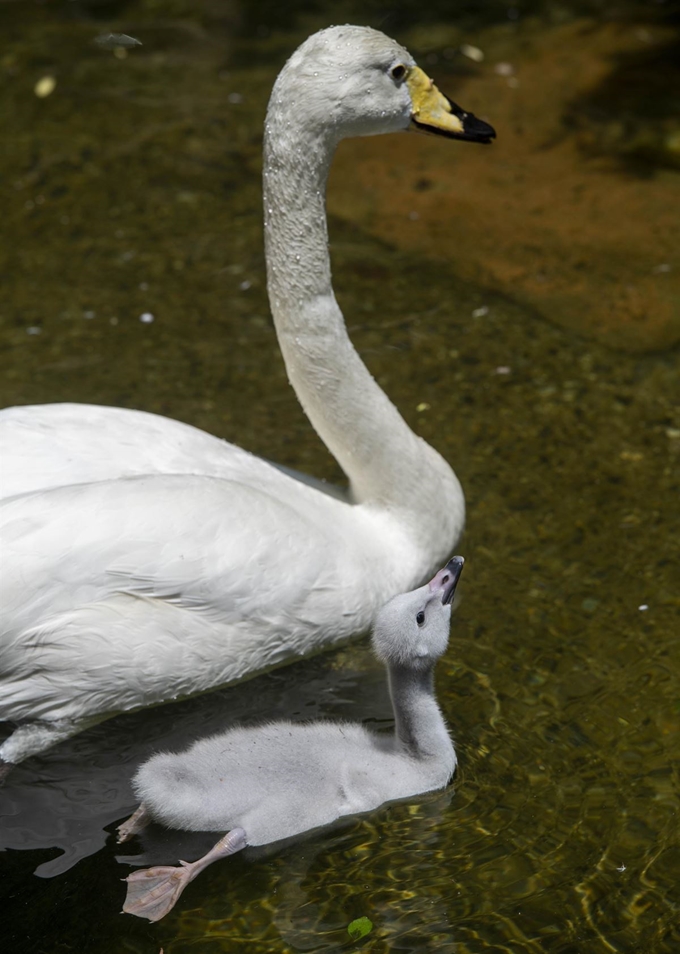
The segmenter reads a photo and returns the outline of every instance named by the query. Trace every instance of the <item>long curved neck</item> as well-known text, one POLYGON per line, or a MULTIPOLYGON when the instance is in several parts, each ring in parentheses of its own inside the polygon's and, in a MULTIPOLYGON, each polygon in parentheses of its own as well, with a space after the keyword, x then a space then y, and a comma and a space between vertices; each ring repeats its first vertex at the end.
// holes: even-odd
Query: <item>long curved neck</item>
POLYGON ((418 757, 431 757, 440 760, 455 758, 454 747, 435 697, 433 667, 420 672, 402 665, 390 664, 388 668, 389 689, 394 711, 396 739, 399 747, 418 757))
POLYGON ((463 525, 462 493, 453 472, 436 452, 412 432, 365 367, 351 343, 332 288, 325 206, 325 195, 328 172, 337 143, 331 124, 323 130, 296 121, 295 92, 286 88, 285 70, 274 88, 265 126, 264 163, 264 204, 268 289, 272 312, 289 379, 311 423, 349 478, 353 500, 357 503, 375 503, 400 511, 413 532, 434 551, 438 537, 446 537, 446 548, 463 525))

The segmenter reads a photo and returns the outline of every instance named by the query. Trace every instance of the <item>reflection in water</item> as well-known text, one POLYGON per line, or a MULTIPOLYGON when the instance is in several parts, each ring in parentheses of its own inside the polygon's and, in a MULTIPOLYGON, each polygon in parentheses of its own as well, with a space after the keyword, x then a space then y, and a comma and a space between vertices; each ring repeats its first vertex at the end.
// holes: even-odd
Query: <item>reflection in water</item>
MULTIPOLYGON (((677 351, 627 357, 552 326, 533 312, 455 277, 455 266, 412 257, 409 229, 436 236, 423 198, 418 219, 394 218, 400 253, 353 225, 349 203, 331 225, 334 276, 353 339, 376 377, 417 431, 451 460, 467 492, 469 524, 460 548, 467 560, 464 600, 438 680, 438 695, 456 739, 461 764, 453 789, 431 800, 392 806, 261 858, 230 858, 189 887, 176 911, 154 927, 120 915, 128 859, 177 850, 157 831, 158 842, 132 842, 123 856, 107 832, 135 806, 128 783, 136 765, 157 747, 178 747, 209 731, 270 717, 386 720, 390 712, 382 672, 362 643, 204 698, 111 720, 17 769, 0 795, 3 932, 15 954, 66 949, 106 952, 336 951, 348 946, 347 923, 367 915, 375 927, 361 945, 372 950, 597 954, 636 951, 664 954, 680 950, 677 885, 680 881, 680 707, 678 627, 680 398, 677 351)), ((61 20, 58 6, 2 6, 7 118, 17 133, 7 140, 2 177, 10 235, 0 245, 4 297, 1 311, 2 403, 83 400, 145 408, 187 421, 291 467, 340 483, 341 477, 313 436, 288 388, 268 316, 263 284, 259 173, 261 120, 273 76, 300 33, 237 41, 224 20, 207 30, 190 10, 178 24, 138 0, 104 26, 76 4, 81 19, 61 20), (144 45, 119 58, 92 45, 93 37, 109 30, 140 37, 144 45), (46 74, 58 79, 52 94, 39 100, 33 86, 46 74)), ((509 161, 501 130, 515 122, 499 100, 492 176, 513 177, 512 203, 530 209, 532 186, 509 161)), ((402 178, 436 210, 441 180, 403 160, 402 178)), ((448 63, 451 93, 475 97, 475 66, 463 73, 443 50, 431 72, 448 63)), ((673 208, 678 176, 669 166, 648 180, 673 208)), ((555 253, 540 234, 520 252, 539 264, 555 253)), ((503 204, 479 219, 491 248, 503 204)), ((617 167, 597 171, 607 182, 634 174, 617 167)), ((548 175, 555 152, 543 144, 539 159, 548 175)), ((591 99, 585 122, 592 125, 602 101, 591 99)), ((624 289, 631 276, 612 271, 608 280, 624 289)), ((194 858, 203 848, 191 839, 182 850, 194 858)), ((390 147, 399 160, 408 154, 396 137, 390 147)), ((508 63, 513 61, 516 39, 505 37, 508 63)), ((440 241, 457 234, 453 214, 440 241)))
MULTIPOLYGON (((331 661, 318 659, 276 672, 246 684, 169 707, 119 717, 58 746, 42 758, 31 759, 14 770, 6 786, 0 790, 0 808, 3 818, 0 848, 61 848, 62 854, 38 867, 35 874, 50 878, 68 871, 75 863, 99 850, 110 836, 105 829, 136 807, 129 781, 138 765, 159 749, 183 749, 198 737, 224 730, 227 726, 277 718, 312 719, 322 716, 330 717, 338 709, 349 719, 345 693, 353 689, 359 674, 357 666, 367 664, 375 682, 374 704, 360 705, 362 719, 391 718, 391 709, 384 687, 384 674, 365 647, 357 647, 330 657, 331 661)), ((147 863, 167 863, 154 857, 147 863)))
POLYGON ((373 940, 379 939, 391 947, 403 949, 404 942, 421 951, 454 951, 454 931, 447 914, 449 895, 446 884, 433 885, 426 873, 442 861, 439 846, 443 821, 455 792, 452 788, 417 801, 409 806, 392 807, 389 816, 389 828, 385 830, 382 817, 376 814, 377 825, 369 820, 353 824, 350 833, 320 839, 310 846, 302 845, 288 853, 281 866, 280 888, 268 902, 272 920, 284 941, 298 951, 329 950, 345 941, 349 920, 367 915, 374 924, 373 940), (319 872, 330 864, 336 873, 335 883, 324 878, 319 891, 319 872), (352 886, 350 894, 338 892, 337 875, 339 870, 345 883, 352 886), (391 859, 391 866, 381 874, 376 869, 382 856, 391 859), (375 892, 366 881, 374 880, 381 887, 375 892), (324 859, 319 866, 316 861, 323 853, 324 859))

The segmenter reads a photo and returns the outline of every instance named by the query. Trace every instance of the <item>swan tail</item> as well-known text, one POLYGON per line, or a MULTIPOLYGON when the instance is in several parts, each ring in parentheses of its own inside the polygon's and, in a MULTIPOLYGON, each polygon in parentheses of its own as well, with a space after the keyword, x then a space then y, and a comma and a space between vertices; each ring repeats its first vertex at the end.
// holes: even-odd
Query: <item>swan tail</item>
POLYGON ((134 790, 152 817, 170 827, 193 828, 190 820, 195 812, 197 804, 205 790, 205 784, 199 772, 195 772, 178 762, 174 755, 159 754, 141 766, 134 780, 134 790))

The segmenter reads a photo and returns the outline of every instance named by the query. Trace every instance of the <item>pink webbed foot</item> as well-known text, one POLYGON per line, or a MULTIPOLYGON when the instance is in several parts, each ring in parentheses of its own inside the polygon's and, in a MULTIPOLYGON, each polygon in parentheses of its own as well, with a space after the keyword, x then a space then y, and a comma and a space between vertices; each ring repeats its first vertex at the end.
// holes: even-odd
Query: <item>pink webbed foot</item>
POLYGON ((151 819, 142 803, 137 810, 124 822, 117 828, 117 842, 120 844, 125 842, 143 830, 149 823, 151 819))
POLYGON ((179 867, 171 866, 161 866, 135 871, 124 880, 128 883, 126 899, 122 911, 154 922, 160 920, 173 908, 186 886, 192 879, 192 866, 182 861, 179 867))
POLYGON ((235 828, 222 837, 207 854, 193 863, 181 861, 179 866, 161 866, 135 871, 125 879, 128 886, 123 912, 146 918, 150 921, 158 921, 172 909, 188 883, 192 880, 207 866, 218 859, 233 854, 246 846, 247 840, 245 831, 241 828, 235 828))

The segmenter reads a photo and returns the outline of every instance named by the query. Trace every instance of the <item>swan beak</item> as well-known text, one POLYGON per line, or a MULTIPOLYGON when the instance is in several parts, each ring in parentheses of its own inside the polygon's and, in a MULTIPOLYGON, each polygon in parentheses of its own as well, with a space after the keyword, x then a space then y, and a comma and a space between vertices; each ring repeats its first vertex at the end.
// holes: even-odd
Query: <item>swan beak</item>
POLYGON ((406 81, 411 97, 413 108, 411 116, 412 123, 417 129, 457 139, 488 144, 496 137, 493 127, 464 110, 439 91, 430 78, 418 67, 414 67, 409 70, 406 81))
POLYGON ((434 592, 441 592, 442 605, 446 605, 452 602, 462 571, 464 564, 464 558, 460 556, 454 556, 435 576, 429 583, 430 590, 434 592))

